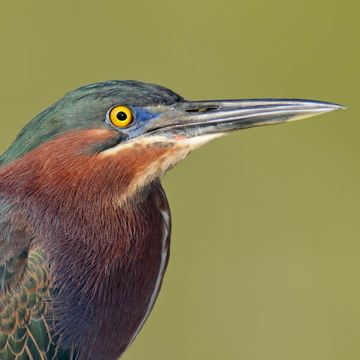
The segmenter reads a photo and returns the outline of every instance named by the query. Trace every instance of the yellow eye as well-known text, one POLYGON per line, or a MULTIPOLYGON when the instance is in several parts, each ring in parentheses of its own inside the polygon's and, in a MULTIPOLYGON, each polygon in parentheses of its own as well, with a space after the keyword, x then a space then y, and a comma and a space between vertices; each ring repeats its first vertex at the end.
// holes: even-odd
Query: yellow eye
POLYGON ((127 106, 118 105, 111 109, 108 115, 108 117, 110 121, 114 126, 119 127, 125 127, 129 125, 133 122, 133 114, 130 108, 126 107, 127 106))

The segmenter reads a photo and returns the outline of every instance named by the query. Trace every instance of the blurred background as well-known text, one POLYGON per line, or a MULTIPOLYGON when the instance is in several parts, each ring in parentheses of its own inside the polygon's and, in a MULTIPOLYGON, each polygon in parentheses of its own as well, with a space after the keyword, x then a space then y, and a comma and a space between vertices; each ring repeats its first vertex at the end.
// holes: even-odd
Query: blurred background
POLYGON ((348 109, 297 123, 247 130, 216 141, 195 153, 169 173, 163 181, 172 207, 173 217, 172 256, 161 294, 153 312, 140 335, 126 354, 123 360, 192 360, 205 359, 288 360, 359 359, 360 313, 360 198, 359 85, 360 47, 359 2, 354 0, 304 0, 300 2, 281 0, 165 1, 60 1, 31 0, 3 3, 0 15, 0 86, 1 114, 0 151, 4 151, 18 132, 32 117, 70 90, 83 84, 111 79, 136 79, 165 85, 189 99, 276 97, 308 98, 336 102, 346 105, 348 109))

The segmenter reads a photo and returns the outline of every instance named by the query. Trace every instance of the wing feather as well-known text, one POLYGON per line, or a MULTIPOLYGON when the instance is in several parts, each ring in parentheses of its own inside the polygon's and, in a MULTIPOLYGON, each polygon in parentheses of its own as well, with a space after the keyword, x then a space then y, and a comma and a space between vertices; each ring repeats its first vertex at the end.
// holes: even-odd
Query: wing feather
POLYGON ((31 228, 26 222, 25 218, 17 208, 15 204, 10 201, 0 194, 0 294, 10 290, 18 285, 25 270, 27 265, 29 251, 33 238, 31 228))

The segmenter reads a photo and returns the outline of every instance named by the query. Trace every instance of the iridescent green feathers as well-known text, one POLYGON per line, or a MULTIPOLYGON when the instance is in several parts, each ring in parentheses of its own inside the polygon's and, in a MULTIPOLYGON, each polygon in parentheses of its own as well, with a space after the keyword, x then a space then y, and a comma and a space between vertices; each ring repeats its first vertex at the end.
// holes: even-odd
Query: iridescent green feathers
MULTIPOLYGON (((31 359, 38 360, 59 359, 56 345, 52 338, 51 329, 52 322, 49 315, 49 311, 51 304, 51 278, 49 268, 45 258, 41 250, 31 249, 33 238, 32 231, 21 214, 17 211, 15 206, 1 197, 0 202, 0 335, 0 360, 31 359)), ((62 359, 69 359, 68 356, 62 359)))
POLYGON ((49 273, 46 263, 40 251, 30 251, 25 271, 22 276, 21 283, 8 291, 0 295, 0 359, 50 359, 55 353, 55 348, 52 343, 50 330, 47 321, 48 306, 50 306, 49 273))

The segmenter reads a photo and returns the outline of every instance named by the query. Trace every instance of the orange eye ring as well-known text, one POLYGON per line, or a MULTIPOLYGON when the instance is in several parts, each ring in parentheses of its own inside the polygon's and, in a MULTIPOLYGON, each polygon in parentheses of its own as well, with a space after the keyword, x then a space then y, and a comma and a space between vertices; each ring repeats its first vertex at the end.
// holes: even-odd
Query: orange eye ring
POLYGON ((112 125, 116 127, 123 128, 128 126, 133 122, 134 118, 132 111, 130 108, 122 105, 119 105, 114 107, 110 110, 108 114, 108 118, 112 125))

